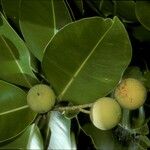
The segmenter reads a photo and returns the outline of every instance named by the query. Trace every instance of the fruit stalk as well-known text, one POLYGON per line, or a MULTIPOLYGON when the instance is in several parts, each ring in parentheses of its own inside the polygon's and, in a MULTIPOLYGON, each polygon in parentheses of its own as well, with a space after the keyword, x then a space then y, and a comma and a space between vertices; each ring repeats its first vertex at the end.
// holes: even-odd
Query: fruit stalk
MULTIPOLYGON (((85 104, 81 105, 71 106, 59 107, 55 106, 57 107, 54 107, 53 111, 61 111, 61 112, 65 111, 74 110, 78 109, 83 112, 84 107, 85 108, 91 107, 93 104, 94 103, 88 103, 90 104, 85 104)), ((87 112, 88 111, 84 110, 84 113, 86 111, 87 114, 87 112)))
POLYGON ((131 126, 130 121, 130 110, 126 109, 123 109, 122 112, 122 116, 121 125, 124 129, 129 130, 130 130, 131 126))

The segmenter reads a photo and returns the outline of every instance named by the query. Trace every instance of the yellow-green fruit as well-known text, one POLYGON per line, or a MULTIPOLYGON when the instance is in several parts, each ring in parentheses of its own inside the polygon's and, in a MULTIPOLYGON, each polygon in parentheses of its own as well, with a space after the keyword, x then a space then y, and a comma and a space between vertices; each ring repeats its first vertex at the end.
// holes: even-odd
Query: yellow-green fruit
POLYGON ((136 109, 143 105, 146 99, 146 95, 147 95, 146 89, 143 84, 139 80, 131 78, 129 78, 122 80, 122 81, 118 86, 115 91, 114 95, 120 105, 125 108, 133 110, 134 109, 136 109))
POLYGON ((116 126, 119 122, 121 118, 121 110, 120 106, 117 102, 117 101, 111 98, 107 97, 103 97, 103 98, 98 99, 93 105, 91 108, 90 115, 91 120, 96 127, 102 130, 108 130, 116 126))
POLYGON ((49 86, 43 84, 40 84, 33 86, 29 91, 27 95, 27 102, 30 108, 34 111, 38 113, 44 113, 48 111, 54 106, 55 102, 55 95, 53 91, 49 86))

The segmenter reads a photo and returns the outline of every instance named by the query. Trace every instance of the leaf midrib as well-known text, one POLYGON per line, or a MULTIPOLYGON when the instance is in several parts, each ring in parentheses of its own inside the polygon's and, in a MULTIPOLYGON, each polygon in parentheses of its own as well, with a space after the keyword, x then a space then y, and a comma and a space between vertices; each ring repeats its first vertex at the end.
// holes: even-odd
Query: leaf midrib
POLYGON ((54 36, 57 32, 56 27, 56 21, 55 17, 56 17, 55 13, 54 2, 55 1, 51 0, 52 10, 53 20, 54 32, 54 36))
POLYGON ((29 107, 28 105, 24 105, 24 106, 12 109, 12 110, 7 111, 0 113, 0 116, 4 115, 15 112, 20 110, 25 109, 29 107))
POLYGON ((25 75, 24 72, 17 59, 13 53, 10 47, 7 43, 3 36, 1 36, 1 38, 5 44, 5 45, 8 49, 10 53, 15 61, 15 62, 17 65, 20 71, 24 77, 29 86, 32 87, 32 86, 25 75))
POLYGON ((105 36, 110 30, 114 24, 114 22, 112 19, 112 24, 109 28, 103 35, 97 43, 93 48, 87 57, 82 63, 81 65, 73 75, 72 77, 67 84, 60 94, 59 93, 58 99, 60 99, 61 101, 61 99, 71 85, 72 83, 80 72, 86 63, 95 51, 98 46, 104 38, 105 36))

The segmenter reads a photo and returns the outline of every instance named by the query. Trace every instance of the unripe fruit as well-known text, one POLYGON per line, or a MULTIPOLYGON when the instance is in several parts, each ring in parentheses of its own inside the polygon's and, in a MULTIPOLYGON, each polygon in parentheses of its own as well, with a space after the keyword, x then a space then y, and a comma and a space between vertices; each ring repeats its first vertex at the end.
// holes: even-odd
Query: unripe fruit
POLYGON ((116 126, 119 122, 121 118, 121 110, 120 106, 117 102, 117 101, 111 98, 107 97, 102 97, 104 98, 97 99, 99 100, 95 102, 91 108, 90 115, 91 120, 96 127, 102 130, 108 130, 116 126))
POLYGON ((48 111, 54 106, 55 102, 55 95, 53 91, 49 86, 43 84, 40 84, 33 86, 29 91, 27 95, 27 102, 30 108, 34 111, 38 113, 44 113, 48 111))
POLYGON ((122 81, 118 86, 115 91, 114 95, 119 104, 123 107, 131 110, 136 109, 143 105, 146 99, 146 95, 147 95, 146 89, 143 84, 139 80, 131 78, 129 78, 122 80, 122 81))

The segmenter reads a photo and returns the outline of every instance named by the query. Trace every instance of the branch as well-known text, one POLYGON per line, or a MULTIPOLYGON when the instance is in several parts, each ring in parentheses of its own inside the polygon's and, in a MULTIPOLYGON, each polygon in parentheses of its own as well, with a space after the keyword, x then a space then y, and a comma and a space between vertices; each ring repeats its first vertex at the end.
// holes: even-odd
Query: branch
POLYGON ((60 112, 66 111, 79 109, 81 111, 85 113, 85 112, 88 113, 89 113, 89 111, 87 112, 88 111, 84 110, 84 108, 90 107, 94 104, 92 103, 88 103, 90 104, 86 104, 73 106, 57 107, 53 107, 55 108, 52 110, 57 111, 62 111, 60 112))
POLYGON ((80 111, 86 114, 90 114, 90 111, 86 110, 81 108, 80 111))

